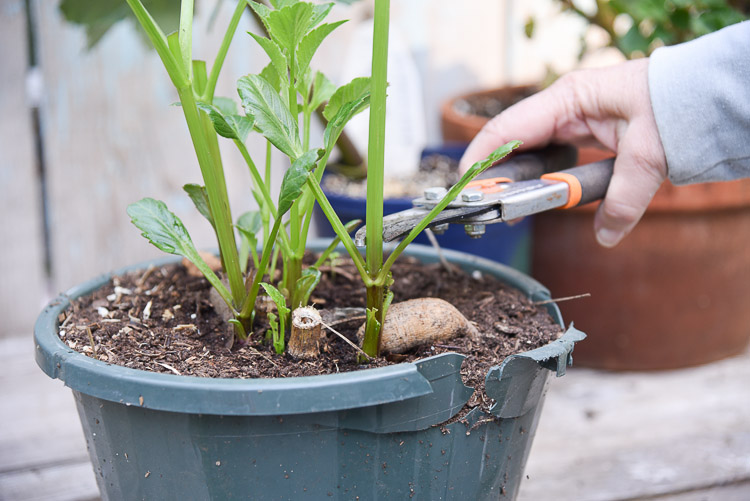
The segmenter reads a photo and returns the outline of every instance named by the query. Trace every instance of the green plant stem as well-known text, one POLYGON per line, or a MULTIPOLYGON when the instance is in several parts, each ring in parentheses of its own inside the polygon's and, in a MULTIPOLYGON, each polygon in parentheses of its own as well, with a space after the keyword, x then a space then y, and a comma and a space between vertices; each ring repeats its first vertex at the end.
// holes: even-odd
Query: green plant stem
MULTIPOLYGON (((372 316, 369 315, 366 323, 365 333, 362 344, 362 351, 370 357, 376 357, 379 352, 380 336, 384 315, 384 310, 383 306, 385 295, 385 289, 383 285, 372 285, 367 287, 366 294, 367 309, 372 316)), ((359 360, 363 363, 367 360, 359 360)))
POLYGON ((250 290, 242 304, 239 316, 242 320, 251 318, 262 279, 265 271, 273 254, 274 241, 281 225, 281 219, 279 218, 274 221, 269 240, 264 243, 260 265, 256 271, 250 290))
POLYGON ((181 5, 179 27, 179 40, 180 52, 183 64, 186 69, 189 82, 193 80, 192 59, 192 29, 194 9, 194 0, 181 0, 181 5))
POLYGON ((246 0, 240 0, 237 4, 229 25, 225 34, 211 70, 205 90, 202 95, 202 100, 208 103, 212 103, 218 78, 222 68, 232 40, 235 34, 244 11, 246 7, 246 0))
POLYGON ((227 192, 220 165, 215 164, 210 144, 206 137, 204 124, 200 112, 197 107, 192 88, 186 87, 177 89, 197 157, 208 195, 209 206, 214 220, 219 247, 224 263, 235 306, 241 305, 245 296, 245 289, 240 269, 238 256, 227 192))
POLYGON ((267 185, 264 181, 250 155, 245 144, 241 141, 237 139, 233 140, 239 150, 249 169, 252 178, 256 186, 256 188, 260 190, 264 201, 275 219, 277 211, 276 207, 272 199, 267 185))
POLYGON ((386 101, 389 24, 389 0, 375 0, 370 111, 368 151, 368 165, 366 223, 366 259, 369 276, 373 283, 367 286, 367 309, 373 313, 368 320, 363 341, 363 350, 369 357, 377 357, 379 353, 380 332, 383 322, 383 302, 384 296, 383 283, 378 283, 383 261, 382 235, 383 231, 383 202, 386 101))
MULTIPOLYGON (((302 228, 302 238, 306 243, 309 232, 309 229, 313 213, 314 204, 316 199, 311 190, 303 193, 300 202, 304 211, 304 215, 305 219, 302 228)), ((319 161, 313 176, 314 175, 319 186, 331 152, 327 150, 319 161)))
POLYGON ((126 0, 139 23, 143 28, 161 59, 168 74, 173 84, 177 88, 183 88, 189 86, 190 82, 187 74, 181 64, 170 51, 166 36, 143 5, 140 0, 126 0))
POLYGON ((307 180, 307 184, 310 188, 314 196, 331 225, 334 231, 341 241, 354 263, 366 287, 368 287, 373 284, 365 265, 364 261, 347 230, 325 196, 315 176, 309 176, 307 180))

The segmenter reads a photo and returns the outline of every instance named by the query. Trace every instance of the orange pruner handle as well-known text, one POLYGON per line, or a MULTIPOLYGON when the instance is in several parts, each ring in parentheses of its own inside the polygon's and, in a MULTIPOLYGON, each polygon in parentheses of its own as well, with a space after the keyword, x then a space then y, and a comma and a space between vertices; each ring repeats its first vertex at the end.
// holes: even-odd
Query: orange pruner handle
POLYGON ((466 188, 472 188, 488 194, 501 192, 505 188, 500 185, 514 182, 510 178, 504 177, 496 177, 492 178, 473 180, 466 185, 466 188))
POLYGON ((558 208, 560 209, 565 209, 575 207, 581 202, 582 194, 582 186, 580 180, 575 175, 564 172, 555 172, 542 175, 541 178, 546 180, 563 182, 567 184, 569 188, 568 200, 566 204, 558 208))

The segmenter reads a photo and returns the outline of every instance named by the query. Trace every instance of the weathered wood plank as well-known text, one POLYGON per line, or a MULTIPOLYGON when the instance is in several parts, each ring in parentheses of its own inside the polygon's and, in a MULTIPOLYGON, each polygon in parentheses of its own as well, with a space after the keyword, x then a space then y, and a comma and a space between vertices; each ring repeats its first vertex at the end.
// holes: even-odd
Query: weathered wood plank
POLYGON ((6 432, 0 434, 0 474, 9 472, 33 469, 45 464, 64 464, 72 462, 88 461, 86 446, 72 394, 59 380, 51 380, 39 369, 33 359, 33 342, 30 336, 17 336, 0 340, 0 359, 3 369, 0 373, 0 394, 2 398, 0 408, 0 422, 3 430, 14 430, 10 433, 6 432))
POLYGON ((0 337, 6 336, 11 332, 30 331, 34 318, 41 308, 44 297, 43 248, 40 195, 35 160, 31 109, 27 104, 25 84, 28 65, 28 55, 25 4, 23 0, 7 0, 0 4, 0 79, 0 215, 0 240, 2 247, 0 254, 0 274, 3 278, 0 287, 0 337))
POLYGON ((18 501, 92 501, 100 499, 99 493, 90 462, 86 461, 60 465, 44 468, 25 470, 4 474, 0 473, 0 499, 18 501))
MULTIPOLYGON (((118 23, 90 52, 86 50, 83 28, 64 22, 54 2, 35 0, 33 4, 38 18, 41 63, 47 88, 43 117, 48 164, 54 283, 55 290, 64 289, 97 274, 159 254, 130 223, 125 211, 128 204, 147 196, 163 200, 185 223, 198 247, 216 247, 210 227, 195 210, 180 186, 189 182, 203 183, 180 108, 170 106, 177 97, 156 53, 148 49, 129 22, 118 23)), ((230 52, 217 94, 235 97, 234 83, 238 77, 254 69, 260 70, 265 63, 245 32, 253 26, 247 15, 238 31, 237 44, 230 52)), ((249 192, 250 178, 247 168, 232 144, 223 139, 228 185, 236 216, 255 205, 249 192)), ((205 51, 195 56, 213 59, 232 9, 224 2, 211 33, 206 33, 206 13, 197 20, 195 43, 205 51)), ((265 143, 251 140, 248 148, 257 160, 264 158, 265 143)))
POLYGON ((558 500, 642 499, 677 492, 690 492, 724 484, 740 484, 750 482, 750 391, 746 385, 750 374, 750 353, 742 356, 697 368, 659 373, 625 373, 615 374, 589 370, 573 370, 552 385, 531 453, 527 469, 528 479, 522 484, 519 501, 543 499, 554 491, 558 500))

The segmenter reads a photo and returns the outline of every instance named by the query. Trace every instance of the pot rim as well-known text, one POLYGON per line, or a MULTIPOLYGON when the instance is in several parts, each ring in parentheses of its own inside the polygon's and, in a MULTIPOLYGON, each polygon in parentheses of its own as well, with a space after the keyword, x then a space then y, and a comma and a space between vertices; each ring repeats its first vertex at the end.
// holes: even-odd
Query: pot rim
MULTIPOLYGON (((397 402, 433 393, 430 381, 420 372, 420 365, 455 365, 455 371, 459 372, 463 355, 447 353, 414 362, 336 374, 287 378, 261 378, 245 379, 213 378, 157 373, 114 365, 91 358, 70 348, 60 340, 58 316, 70 305, 71 300, 92 292, 102 286, 114 275, 152 265, 160 266, 180 261, 179 257, 171 256, 141 263, 105 274, 74 287, 50 302, 40 314, 34 328, 35 358, 41 369, 50 377, 60 379, 71 389, 109 401, 161 410, 226 415, 271 415, 334 411, 397 402)), ((550 292, 534 279, 502 264, 461 252, 444 249, 443 253, 447 259, 463 268, 493 274, 509 285, 521 290, 534 301, 549 299, 550 292)), ((437 253, 430 247, 412 244, 406 253, 428 263, 438 261, 437 253)), ((523 355, 545 350, 545 359, 568 356, 562 343, 553 342, 523 355), (549 346, 560 346, 548 354, 549 346)), ((310 241, 308 247, 314 250, 324 250, 331 240, 317 239, 310 241)), ((552 302, 547 308, 557 323, 563 326, 559 308, 552 302)), ((495 368, 501 366, 517 355, 508 357, 495 368)))

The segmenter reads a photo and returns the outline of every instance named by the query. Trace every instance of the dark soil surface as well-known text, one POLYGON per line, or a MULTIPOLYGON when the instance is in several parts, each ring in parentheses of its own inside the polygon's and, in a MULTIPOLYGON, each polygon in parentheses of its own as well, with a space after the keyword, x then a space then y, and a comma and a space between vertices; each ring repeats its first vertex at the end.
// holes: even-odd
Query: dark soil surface
POLYGON ((488 118, 492 118, 500 113, 509 107, 534 93, 534 91, 530 90, 525 93, 519 93, 511 99, 490 95, 473 95, 459 100, 455 102, 454 107, 457 111, 466 115, 476 115, 488 118))
MULTIPOLYGON (((190 276, 182 265, 161 267, 114 278, 104 287, 92 295, 75 300, 69 314, 60 318, 60 337, 69 346, 89 356, 110 363, 143 370, 206 377, 243 378, 268 378, 313 375, 343 372, 413 360, 449 351, 465 355, 462 374, 467 385, 481 390, 488 370, 510 354, 537 348, 559 337, 562 330, 542 307, 533 305, 523 294, 502 284, 492 277, 451 272, 438 265, 425 265, 405 256, 393 267, 395 302, 420 297, 440 297, 450 302, 479 328, 480 339, 456 338, 442 344, 421 346, 406 354, 379 359, 366 366, 358 364, 355 350, 329 331, 320 357, 312 361, 295 360, 289 354, 277 355, 264 341, 266 325, 259 321, 250 342, 242 346, 237 342, 229 349, 228 325, 216 312, 209 298, 210 287, 204 278, 190 276)), ((332 307, 364 307, 365 292, 353 266, 341 263, 325 269, 323 279, 310 300, 323 311, 332 307)), ((356 343, 356 330, 363 323, 362 311, 355 311, 353 320, 336 322, 335 329, 356 343)), ((476 391, 472 407, 484 402, 483 391, 476 391)))

